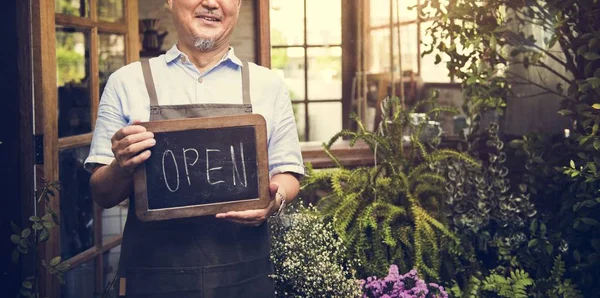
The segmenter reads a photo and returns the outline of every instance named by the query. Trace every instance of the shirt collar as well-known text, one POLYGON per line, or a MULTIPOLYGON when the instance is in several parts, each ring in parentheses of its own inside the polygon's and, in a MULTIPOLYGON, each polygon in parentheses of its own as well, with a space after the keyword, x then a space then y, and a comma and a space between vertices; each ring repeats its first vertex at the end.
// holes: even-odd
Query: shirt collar
MULTIPOLYGON (((165 53, 165 58, 167 63, 170 63, 179 58, 182 56, 186 56, 184 53, 179 50, 176 44, 171 47, 172 48, 165 53)), ((218 64, 220 64, 224 62, 225 61, 230 61, 239 66, 242 66, 242 63, 240 59, 235 55, 233 47, 230 47, 228 51, 218 64)))

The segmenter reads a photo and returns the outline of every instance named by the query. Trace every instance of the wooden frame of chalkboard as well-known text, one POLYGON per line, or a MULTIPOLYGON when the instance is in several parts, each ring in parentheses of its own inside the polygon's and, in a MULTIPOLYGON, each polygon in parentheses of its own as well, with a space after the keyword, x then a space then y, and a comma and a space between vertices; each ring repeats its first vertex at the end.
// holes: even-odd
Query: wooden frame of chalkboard
POLYGON ((153 132, 156 144, 151 150, 151 157, 138 167, 134 173, 135 213, 141 221, 152 221, 210 215, 223 212, 265 208, 270 202, 266 128, 265 119, 259 114, 156 121, 141 123, 148 131, 153 132))

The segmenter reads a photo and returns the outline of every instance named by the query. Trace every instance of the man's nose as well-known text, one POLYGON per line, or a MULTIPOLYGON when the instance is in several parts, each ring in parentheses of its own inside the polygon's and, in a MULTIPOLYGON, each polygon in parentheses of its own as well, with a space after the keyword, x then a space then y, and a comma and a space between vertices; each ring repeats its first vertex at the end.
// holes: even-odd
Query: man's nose
POLYGON ((219 5, 217 0, 202 0, 201 4, 202 4, 203 7, 207 9, 212 10, 218 9, 219 5))

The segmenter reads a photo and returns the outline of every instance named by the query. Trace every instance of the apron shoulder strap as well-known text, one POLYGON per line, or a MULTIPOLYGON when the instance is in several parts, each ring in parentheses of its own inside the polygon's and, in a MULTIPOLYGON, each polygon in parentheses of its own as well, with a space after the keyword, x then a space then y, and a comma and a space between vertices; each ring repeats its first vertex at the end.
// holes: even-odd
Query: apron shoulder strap
POLYGON ((243 104, 248 105, 252 104, 251 103, 250 95, 249 72, 249 65, 247 61, 243 59, 242 64, 243 64, 242 69, 242 84, 243 100, 243 104))
POLYGON ((148 59, 141 61, 143 76, 150 100, 150 106, 158 106, 158 100, 154 82, 151 69, 150 67, 150 63, 148 59))

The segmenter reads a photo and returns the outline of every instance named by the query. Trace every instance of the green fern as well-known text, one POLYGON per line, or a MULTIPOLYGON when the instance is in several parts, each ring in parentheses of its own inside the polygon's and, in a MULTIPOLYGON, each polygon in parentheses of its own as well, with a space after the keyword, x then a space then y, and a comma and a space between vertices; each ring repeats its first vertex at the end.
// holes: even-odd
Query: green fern
POLYGON ((429 115, 436 116, 441 112, 456 111, 451 108, 440 108, 435 106, 435 97, 429 100, 421 102, 410 111, 402 109, 397 98, 385 100, 382 106, 383 118, 377 131, 373 133, 365 130, 363 124, 353 116, 358 126, 357 132, 345 130, 337 134, 328 142, 324 144, 324 150, 338 168, 332 170, 316 171, 308 167, 308 177, 303 182, 302 190, 326 189, 330 192, 319 200, 317 206, 326 217, 332 220, 334 229, 351 249, 352 256, 360 261, 359 273, 363 276, 385 275, 391 263, 397 264, 399 268, 408 270, 416 268, 430 279, 439 279, 440 268, 442 264, 440 250, 444 241, 458 241, 457 237, 449 230, 436 211, 440 209, 440 199, 444 193, 442 187, 446 181, 444 177, 439 175, 431 168, 432 164, 445 159, 460 160, 478 166, 477 162, 468 156, 452 150, 439 150, 434 146, 435 142, 423 137, 424 125, 412 124, 408 114, 429 104, 429 115), (351 146, 360 140, 368 145, 376 158, 376 165, 369 167, 361 167, 350 169, 343 168, 336 157, 332 154, 330 148, 340 138, 349 138, 351 146), (411 132, 411 140, 408 144, 402 136, 407 131, 411 132))
POLYGON ((510 272, 510 276, 506 277, 498 274, 492 274, 483 281, 482 290, 488 291, 496 293, 500 296, 510 298, 528 298, 527 289, 530 286, 535 282, 530 277, 528 273, 520 269, 518 269, 510 272))

